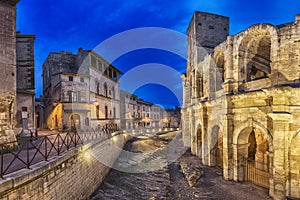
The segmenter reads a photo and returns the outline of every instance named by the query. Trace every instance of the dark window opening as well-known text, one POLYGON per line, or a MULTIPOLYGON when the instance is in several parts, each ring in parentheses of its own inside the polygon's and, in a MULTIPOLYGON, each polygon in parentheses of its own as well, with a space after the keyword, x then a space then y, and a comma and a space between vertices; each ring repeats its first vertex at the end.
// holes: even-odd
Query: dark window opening
POLYGON ((69 81, 73 81, 73 76, 69 76, 69 81))

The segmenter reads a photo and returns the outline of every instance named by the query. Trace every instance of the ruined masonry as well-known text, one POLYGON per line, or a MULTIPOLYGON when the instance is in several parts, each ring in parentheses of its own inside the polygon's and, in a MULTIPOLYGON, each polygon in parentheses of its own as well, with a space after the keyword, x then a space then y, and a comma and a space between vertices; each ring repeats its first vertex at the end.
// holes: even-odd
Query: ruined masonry
POLYGON ((5 0, 7 1, 1 0, 0 3, 0 50, 0 64, 1 68, 0 73, 0 112, 0 141, 10 141, 14 139, 14 134, 13 129, 16 122, 14 117, 16 97, 16 4, 18 0, 13 1, 5 0))
POLYGON ((182 110, 182 126, 185 145, 191 147, 192 153, 200 157, 204 165, 223 167, 223 176, 225 180, 248 181, 269 189, 269 195, 275 199, 285 199, 285 197, 300 198, 300 101, 300 15, 297 15, 294 22, 276 26, 271 24, 256 24, 233 36, 229 36, 229 18, 209 13, 195 12, 188 28, 188 59, 186 73, 182 75, 182 82, 184 90, 184 102, 182 110))

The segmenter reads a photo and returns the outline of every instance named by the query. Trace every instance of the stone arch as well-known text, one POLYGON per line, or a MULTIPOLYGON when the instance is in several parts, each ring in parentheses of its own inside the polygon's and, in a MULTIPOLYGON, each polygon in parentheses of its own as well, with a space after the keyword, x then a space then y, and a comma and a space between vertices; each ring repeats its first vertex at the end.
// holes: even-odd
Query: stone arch
POLYGON ((288 179, 289 188, 288 193, 289 191, 289 196, 300 198, 300 145, 299 147, 300 141, 300 130, 293 135, 289 149, 289 181, 288 179))
MULTIPOLYGON (((276 66, 273 65, 277 59, 278 52, 277 51, 279 44, 278 37, 279 39, 278 30, 275 26, 268 24, 258 24, 252 26, 243 32, 237 35, 236 42, 237 45, 235 49, 235 54, 237 59, 238 66, 236 66, 238 73, 236 77, 239 83, 239 90, 242 91, 248 90, 244 84, 244 83, 267 78, 272 72, 276 66)), ((266 87, 268 83, 264 83, 266 84, 260 87, 266 87)))
POLYGON ((265 172, 266 170, 267 174, 272 173, 272 157, 268 156, 273 153, 273 148, 272 137, 269 131, 257 122, 253 121, 252 124, 253 125, 245 123, 245 125, 236 130, 233 138, 234 148, 234 179, 237 181, 243 181, 247 180, 247 173, 246 169, 248 162, 250 149, 252 144, 251 139, 251 135, 255 133, 254 142, 258 145, 254 147, 258 152, 254 152, 255 156, 255 168, 265 172), (258 140, 261 140, 261 143, 257 143, 258 140))
POLYGON ((242 139, 244 138, 245 140, 245 134, 243 137, 241 134, 243 131, 248 129, 255 128, 261 131, 261 132, 266 139, 268 143, 269 147, 269 152, 273 152, 273 139, 272 135, 268 129, 264 127, 264 125, 252 119, 250 119, 246 121, 241 123, 243 125, 236 128, 234 132, 233 139, 233 144, 237 144, 239 143, 238 140, 240 140, 240 142, 244 142, 247 141, 242 139))
POLYGON ((224 52, 221 50, 217 50, 214 55, 215 71, 215 91, 218 91, 222 89, 222 84, 224 83, 225 79, 225 61, 224 52))

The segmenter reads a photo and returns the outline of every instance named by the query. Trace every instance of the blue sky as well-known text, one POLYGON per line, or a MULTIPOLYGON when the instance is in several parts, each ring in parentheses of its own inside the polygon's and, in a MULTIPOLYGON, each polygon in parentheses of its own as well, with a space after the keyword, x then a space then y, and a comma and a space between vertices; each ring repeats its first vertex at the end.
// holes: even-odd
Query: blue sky
MULTIPOLYGON (((25 34, 36 34, 35 49, 35 70, 36 92, 38 97, 42 92, 42 88, 41 67, 49 52, 59 52, 63 50, 76 53, 79 47, 86 49, 94 49, 99 43, 116 34, 130 29, 144 27, 159 27, 171 29, 185 34, 188 25, 193 13, 195 10, 214 13, 224 15, 230 17, 230 34, 235 34, 245 29, 253 24, 262 22, 271 23, 276 25, 294 21, 296 14, 300 13, 300 1, 294 0, 268 0, 262 1, 254 0, 250 1, 242 0, 133 0, 126 1, 122 0, 112 0, 108 1, 98 0, 87 0, 89 1, 77 0, 21 0, 17 6, 17 30, 25 34)), ((142 49, 127 53, 113 62, 115 66, 125 73, 134 67, 149 63, 158 63, 172 67, 180 73, 185 72, 185 59, 166 51, 154 49, 142 49)), ((134 92, 146 100, 169 107, 180 104, 176 97, 168 88, 154 84, 149 84, 141 87, 134 92)), ((177 44, 185 51, 185 43, 177 44)), ((178 90, 182 88, 177 86, 178 90)))

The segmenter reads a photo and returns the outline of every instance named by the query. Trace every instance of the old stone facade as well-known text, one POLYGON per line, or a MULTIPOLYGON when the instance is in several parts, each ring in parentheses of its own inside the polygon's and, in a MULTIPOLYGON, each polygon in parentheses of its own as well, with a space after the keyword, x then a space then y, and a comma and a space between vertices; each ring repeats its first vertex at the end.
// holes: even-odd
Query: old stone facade
POLYGON ((131 94, 125 91, 121 91, 120 95, 121 97, 121 127, 123 130, 127 129, 133 129, 149 127, 154 128, 162 128, 163 126, 162 119, 163 115, 162 114, 163 108, 150 102, 145 101, 142 99, 138 98, 138 96, 131 94))
POLYGON ((15 113, 16 95, 16 5, 18 1, 16 0, 15 1, 1 0, 0 3, 0 31, 1 29, 0 38, 0 63, 1 67, 0 76, 0 115, 0 141, 8 141, 13 139, 14 132, 12 131, 15 127, 16 123, 15 113))
POLYGON ((17 32, 16 39, 17 74, 17 95, 16 114, 17 126, 15 127, 22 128, 24 131, 29 130, 35 130, 35 96, 34 73, 34 45, 35 35, 28 35, 20 34, 20 32, 17 32))
POLYGON ((54 130, 70 129, 72 130, 79 129, 94 128, 108 124, 116 124, 120 127, 120 101, 119 76, 121 72, 106 61, 100 56, 94 52, 89 50, 83 50, 80 48, 76 55, 68 52, 50 53, 43 65, 43 86, 44 90, 42 99, 45 101, 44 110, 46 128, 54 130))
POLYGON ((175 128, 179 128, 181 125, 181 109, 178 107, 173 108, 175 109, 167 109, 163 111, 163 127, 166 127, 171 128, 169 127, 175 128))
POLYGON ((299 86, 300 70, 300 15, 296 15, 296 21, 278 26, 270 24, 256 24, 233 36, 228 36, 228 18, 208 13, 196 12, 195 13, 188 29, 188 59, 186 73, 182 75, 184 91, 184 101, 182 109, 182 125, 184 144, 191 147, 192 153, 200 157, 203 163, 210 166, 218 166, 223 168, 223 175, 226 180, 243 181, 250 181, 262 186, 268 187, 270 196, 276 199, 283 199, 287 196, 296 198, 300 198, 300 126, 298 122, 300 118, 300 90, 299 86))

